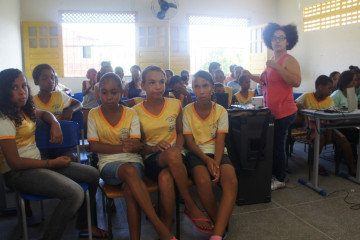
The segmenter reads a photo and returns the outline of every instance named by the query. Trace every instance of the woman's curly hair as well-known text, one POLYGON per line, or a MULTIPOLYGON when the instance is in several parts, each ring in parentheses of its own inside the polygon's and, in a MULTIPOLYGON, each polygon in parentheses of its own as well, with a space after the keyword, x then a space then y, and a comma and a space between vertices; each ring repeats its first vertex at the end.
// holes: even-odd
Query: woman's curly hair
POLYGON ((0 117, 7 117, 15 122, 15 126, 17 127, 21 125, 23 118, 21 117, 21 111, 24 112, 32 121, 36 122, 35 108, 33 100, 31 95, 29 86, 27 84, 28 92, 28 98, 26 104, 21 108, 20 112, 18 108, 15 104, 11 102, 12 94, 12 85, 16 78, 24 74, 18 69, 10 68, 4 70, 0 72, 0 117))
POLYGON ((298 41, 298 34, 296 25, 291 24, 280 26, 279 24, 275 23, 269 23, 265 28, 263 32, 263 39, 265 43, 265 44, 269 49, 273 50, 271 42, 274 34, 276 31, 281 30, 285 33, 287 42, 288 42, 287 49, 287 50, 291 50, 296 44, 298 41))

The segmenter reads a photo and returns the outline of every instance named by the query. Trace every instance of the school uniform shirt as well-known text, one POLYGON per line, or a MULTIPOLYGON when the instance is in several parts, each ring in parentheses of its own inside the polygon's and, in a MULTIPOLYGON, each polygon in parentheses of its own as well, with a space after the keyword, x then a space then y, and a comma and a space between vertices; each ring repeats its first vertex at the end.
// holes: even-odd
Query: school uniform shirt
POLYGON ((228 93, 228 107, 230 107, 232 102, 233 95, 234 89, 230 87, 226 86, 224 86, 225 88, 225 93, 228 93))
POLYGON ((141 138, 144 143, 150 146, 154 146, 163 140, 169 143, 173 146, 176 144, 177 133, 176 128, 176 120, 181 110, 181 104, 179 100, 171 98, 164 98, 165 102, 162 110, 158 115, 154 115, 147 110, 144 106, 144 103, 141 103, 133 107, 137 113, 139 117, 141 129, 141 138))
POLYGON ((331 97, 327 97, 321 101, 318 101, 315 97, 314 93, 312 92, 308 93, 306 93, 302 94, 298 99, 297 97, 296 102, 305 108, 318 109, 327 109, 333 106, 334 106, 334 102, 332 98, 331 97))
MULTIPOLYGON (((118 145, 122 145, 122 141, 127 138, 136 138, 140 139, 140 130, 139 121, 138 117, 136 113, 133 109, 122 106, 123 110, 121 118, 117 124, 113 126, 107 121, 103 114, 100 106, 91 110, 90 110, 88 118, 88 133, 87 131, 88 141, 100 142, 105 144, 118 145)), ((137 162, 143 164, 142 158, 139 154, 135 153, 122 153, 112 154, 98 153, 99 161, 98 165, 100 172, 107 163, 118 161, 125 162, 137 162)))
MULTIPOLYGON (((215 154, 216 133, 228 133, 229 124, 228 123, 228 114, 226 110, 221 106, 212 102, 212 109, 209 115, 206 119, 202 119, 196 112, 194 103, 189 103, 183 110, 183 135, 192 134, 194 138, 196 144, 204 153, 209 154, 215 154)), ((226 148, 224 148, 224 154, 228 153, 227 152, 226 148)))
MULTIPOLYGON (((335 91, 329 96, 333 99, 335 107, 343 108, 347 108, 348 106, 347 97, 343 94, 341 90, 340 91, 339 89, 335 91)), ((357 96, 355 96, 356 100, 357 103, 357 96)))
POLYGON ((245 98, 240 91, 238 92, 234 95, 236 99, 239 104, 247 104, 251 103, 251 99, 253 96, 254 98, 256 94, 254 90, 248 90, 248 96, 249 97, 245 98))
MULTIPOLYGON (((334 102, 332 98, 331 97, 327 97, 323 100, 322 101, 318 101, 315 97, 314 93, 312 92, 308 93, 305 93, 295 100, 296 102, 305 108, 309 109, 316 109, 318 110, 323 109, 327 109, 333 106, 334 106, 334 102)), ((308 126, 308 124, 311 128, 315 128, 313 123, 309 123, 308 120, 313 121, 314 121, 314 117, 307 117, 306 120, 306 126, 308 126)))
POLYGON ((145 98, 141 97, 135 97, 137 98, 133 98, 135 105, 141 103, 145 101, 145 98))
MULTIPOLYGON (((41 156, 39 150, 36 145, 35 140, 35 134, 36 124, 25 115, 25 119, 23 120, 21 125, 15 128, 15 123, 7 117, 0 117, 0 140, 11 139, 15 140, 18 151, 20 157, 25 158, 41 159, 41 156)), ((0 147, 0 172, 3 174, 7 172, 11 171, 11 169, 8 165, 4 155, 0 147)))
POLYGON ((48 103, 43 103, 40 99, 38 95, 39 94, 35 95, 34 100, 35 106, 36 108, 50 112, 55 115, 56 119, 57 118, 62 114, 64 108, 66 108, 70 106, 72 101, 72 98, 67 95, 63 92, 57 91, 53 91, 51 94, 50 101, 49 99, 48 103))

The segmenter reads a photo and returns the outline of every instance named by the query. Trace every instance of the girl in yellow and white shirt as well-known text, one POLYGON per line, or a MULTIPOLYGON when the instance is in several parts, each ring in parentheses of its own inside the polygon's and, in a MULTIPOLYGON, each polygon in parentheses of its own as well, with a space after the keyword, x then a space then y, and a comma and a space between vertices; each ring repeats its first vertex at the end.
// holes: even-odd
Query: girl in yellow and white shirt
MULTIPOLYGON (((99 175, 95 168, 77 163, 70 162, 70 157, 63 156, 52 159, 41 160, 39 151, 35 142, 36 119, 40 119, 50 124, 50 143, 61 143, 63 140, 61 129, 59 123, 51 113, 37 109, 35 109, 27 81, 23 73, 17 69, 6 69, 0 72, 0 101, 2 104, 0 106, 0 172, 3 174, 5 182, 9 187, 19 192, 44 196, 50 196, 58 199, 59 203, 56 207, 46 228, 42 239, 49 239, 60 240, 68 222, 70 222, 77 210, 85 207, 84 200, 84 191, 77 182, 87 183, 89 187, 90 199, 93 208, 95 208, 95 195, 99 179, 99 175)), ((81 230, 87 230, 86 211, 79 211, 78 223, 77 227, 81 230)), ((100 236, 101 230, 93 226, 92 230, 93 236, 100 236)), ((93 223, 96 216, 92 213, 92 217, 93 223)))
POLYGON ((145 174, 158 181, 162 208, 162 218, 166 226, 170 229, 172 224, 173 214, 175 206, 175 188, 173 183, 175 182, 182 197, 185 203, 185 213, 197 228, 201 231, 209 233, 212 229, 211 222, 200 210, 190 195, 187 183, 188 181, 186 168, 183 162, 181 152, 184 140, 182 133, 182 117, 181 104, 179 100, 170 98, 164 98, 163 96, 165 89, 165 74, 163 70, 156 66, 148 66, 142 73, 142 81, 141 86, 146 92, 147 99, 142 103, 138 104, 134 108, 138 114, 140 120, 141 134, 141 139, 145 145, 142 154, 145 159, 145 174))
POLYGON ((150 196, 142 179, 143 175, 143 164, 141 156, 138 153, 142 146, 140 142, 140 132, 139 121, 136 112, 132 109, 120 105, 119 101, 122 94, 122 86, 120 77, 114 73, 107 73, 101 77, 99 84, 101 104, 102 105, 90 111, 88 119, 88 139, 91 151, 97 153, 99 157, 99 169, 102 177, 106 183, 113 185, 123 184, 126 203, 127 203, 129 228, 131 239, 140 239, 141 218, 140 209, 142 209, 154 226, 161 240, 175 239, 170 232, 158 217, 152 205, 150 196))
POLYGON ((227 154, 225 146, 225 135, 228 131, 228 115, 226 110, 221 106, 211 101, 211 96, 214 90, 214 83, 210 74, 205 71, 199 71, 194 75, 193 88, 197 101, 186 106, 183 111, 183 132, 187 148, 190 151, 187 156, 188 169, 196 185, 200 201, 210 217, 214 222, 215 226, 210 240, 221 240, 232 212, 233 207, 235 203, 237 192, 237 179, 234 168, 227 154), (218 208, 212 189, 212 183, 220 182, 223 192, 218 208))

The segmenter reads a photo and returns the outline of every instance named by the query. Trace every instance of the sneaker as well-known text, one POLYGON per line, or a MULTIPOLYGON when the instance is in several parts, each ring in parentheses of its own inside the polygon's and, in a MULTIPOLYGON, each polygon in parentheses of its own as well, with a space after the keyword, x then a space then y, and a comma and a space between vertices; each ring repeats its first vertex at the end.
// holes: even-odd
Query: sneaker
POLYGON ((273 190, 282 189, 286 187, 286 186, 285 182, 281 182, 275 178, 272 178, 271 183, 271 190, 273 190))

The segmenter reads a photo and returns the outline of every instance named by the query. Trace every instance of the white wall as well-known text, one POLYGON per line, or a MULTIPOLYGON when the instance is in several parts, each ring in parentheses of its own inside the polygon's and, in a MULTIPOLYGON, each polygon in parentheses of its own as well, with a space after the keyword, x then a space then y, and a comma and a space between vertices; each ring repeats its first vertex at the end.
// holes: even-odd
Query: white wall
MULTIPOLYGON (((138 22, 154 22, 158 21, 151 11, 151 4, 152 0, 104 0, 100 1, 90 0, 63 0, 59 1, 39 0, 21 0, 21 21, 50 21, 59 22, 59 11, 64 10, 95 11, 133 11, 137 12, 137 16, 138 22)), ((244 0, 227 0, 223 1, 215 0, 178 0, 179 4, 179 10, 176 16, 170 20, 170 22, 187 24, 187 15, 194 14, 214 16, 241 17, 246 17, 250 19, 250 25, 256 25, 276 20, 276 0, 254 0, 250 1, 244 0)), ((81 83, 84 78, 66 78, 58 80, 70 88, 75 92, 81 91, 81 83)), ((36 87, 32 92, 37 92, 36 87)))
POLYGON ((0 0, 0 57, 0 70, 8 68, 17 68, 22 69, 22 63, 21 42, 20 19, 20 0, 0 0))
MULTIPOLYGON (((38 0, 21 0, 21 21, 58 21, 58 10, 100 11, 136 11, 138 14, 138 22, 153 22, 158 21, 153 15, 151 11, 151 2, 154 0, 104 0, 100 1, 96 0, 64 0, 60 1, 38 0)), ((273 21, 276 17, 276 11, 275 6, 277 0, 254 0, 250 1, 244 0, 226 0, 222 1, 216 0, 178 0, 179 4, 179 9, 178 14, 170 21, 178 23, 186 23, 186 18, 188 14, 202 14, 214 16, 247 17, 251 19, 251 24, 261 24, 269 21, 273 21)))
POLYGON ((315 87, 314 84, 316 78, 322 74, 328 75, 335 70, 341 72, 348 69, 350 65, 360 66, 360 61, 359 57, 360 53, 359 41, 360 35, 360 23, 350 25, 337 27, 323 30, 319 30, 307 32, 303 32, 302 15, 303 8, 317 3, 324 2, 324 0, 313 0, 301 1, 301 9, 298 8, 297 1, 293 0, 278 0, 278 22, 281 24, 294 23, 297 25, 299 34, 299 42, 292 51, 288 52, 291 54, 299 61, 301 67, 302 77, 302 83, 298 91, 313 91, 315 87))

